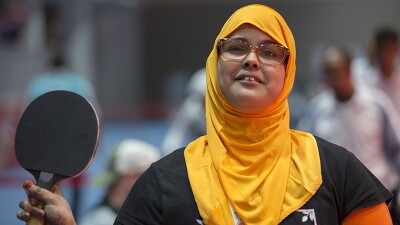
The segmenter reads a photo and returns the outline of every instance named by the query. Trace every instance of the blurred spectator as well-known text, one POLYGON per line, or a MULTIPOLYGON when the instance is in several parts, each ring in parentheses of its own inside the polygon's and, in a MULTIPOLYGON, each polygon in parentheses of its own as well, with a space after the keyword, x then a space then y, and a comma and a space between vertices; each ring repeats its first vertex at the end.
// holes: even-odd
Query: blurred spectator
POLYGON ((299 121, 297 129, 308 131, 316 135, 343 146, 354 153, 377 177, 388 189, 394 191, 398 185, 399 177, 400 120, 390 100, 383 92, 365 85, 360 85, 353 83, 351 72, 351 56, 345 49, 337 47, 331 47, 326 50, 324 57, 324 70, 329 88, 316 96, 309 103, 308 110, 299 121))
POLYGON ((206 69, 204 68, 198 70, 194 73, 189 81, 187 91, 188 95, 175 116, 171 124, 161 145, 161 150, 165 156, 175 149, 186 146, 189 142, 189 140, 193 140, 198 137, 204 135, 206 131, 205 112, 205 103, 206 81, 206 69))
POLYGON ((59 55, 58 55, 51 59, 50 65, 47 71, 37 75, 32 79, 28 85, 27 89, 26 94, 25 106, 36 98, 45 93, 50 91, 57 90, 65 90, 73 92, 81 95, 87 99, 93 105, 96 110, 96 112, 100 115, 101 110, 97 102, 97 98, 93 87, 91 83, 81 74, 73 72, 67 67, 65 62, 63 58, 59 55))
POLYGON ((12 44, 16 43, 20 39, 23 27, 26 21, 26 9, 24 4, 16 2, 4 1, 0 1, 0 42, 7 44, 12 44))
POLYGON ((117 145, 109 159, 107 168, 103 173, 96 177, 92 181, 94 185, 106 185, 107 189, 104 197, 102 201, 85 216, 79 224, 84 225, 109 225, 113 223, 121 206, 138 177, 155 161, 159 159, 160 153, 156 147, 146 142, 135 139, 126 139, 117 145))
POLYGON ((359 75, 359 80, 377 88, 380 89, 387 94, 394 104, 398 113, 400 114, 400 72, 399 49, 399 45, 398 34, 396 30, 388 27, 379 29, 375 34, 374 39, 374 60, 366 73, 359 75))

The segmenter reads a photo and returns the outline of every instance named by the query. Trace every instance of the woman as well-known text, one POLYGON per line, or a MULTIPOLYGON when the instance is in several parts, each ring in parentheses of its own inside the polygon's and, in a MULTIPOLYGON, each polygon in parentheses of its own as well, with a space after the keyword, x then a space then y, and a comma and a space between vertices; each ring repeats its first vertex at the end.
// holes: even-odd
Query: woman
MULTIPOLYGON (((114 224, 180 224, 184 225, 193 224, 247 224, 344 224, 348 225, 365 224, 392 224, 386 203, 391 199, 392 195, 352 154, 342 148, 303 132, 289 129, 289 111, 287 99, 294 81, 296 52, 293 35, 282 17, 271 8, 261 5, 250 5, 237 10, 226 22, 217 38, 206 64, 207 74, 206 113, 207 134, 195 140, 184 149, 177 150, 151 166, 137 181, 121 209, 114 224)), ((57 197, 44 190, 38 195, 37 187, 27 182, 31 186, 27 191, 29 197, 44 200, 45 205, 65 207, 65 202, 53 201, 57 197)), ((46 216, 48 224, 75 224, 73 223, 51 223, 56 219, 70 222, 72 217, 68 211, 58 214, 45 209, 46 213, 40 211, 42 216, 46 216)), ((23 220, 28 219, 33 207, 25 200, 19 204, 23 210, 16 216, 23 220)))

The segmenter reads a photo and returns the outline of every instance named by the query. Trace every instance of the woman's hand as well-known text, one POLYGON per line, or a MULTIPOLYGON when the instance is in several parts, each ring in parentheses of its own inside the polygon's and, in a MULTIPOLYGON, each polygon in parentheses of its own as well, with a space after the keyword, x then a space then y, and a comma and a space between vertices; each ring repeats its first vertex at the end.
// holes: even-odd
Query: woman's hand
POLYGON ((23 186, 27 194, 28 200, 23 200, 19 203, 19 207, 24 211, 19 211, 17 214, 17 218, 25 222, 33 218, 44 221, 44 225, 76 225, 75 218, 74 218, 70 207, 68 203, 64 197, 60 189, 56 185, 51 192, 45 189, 41 188, 36 185, 31 181, 28 180, 24 182, 23 186))

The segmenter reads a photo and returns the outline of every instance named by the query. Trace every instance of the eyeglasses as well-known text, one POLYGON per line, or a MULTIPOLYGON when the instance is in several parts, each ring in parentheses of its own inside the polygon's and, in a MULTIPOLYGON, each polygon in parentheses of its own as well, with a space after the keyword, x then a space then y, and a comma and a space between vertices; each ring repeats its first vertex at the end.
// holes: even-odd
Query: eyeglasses
POLYGON ((282 63, 286 58, 289 54, 289 49, 281 45, 271 42, 264 43, 254 47, 250 45, 246 42, 242 40, 238 39, 227 38, 223 38, 218 41, 217 45, 221 57, 227 60, 236 61, 242 61, 248 56, 251 51, 254 51, 260 62, 264 64, 273 65, 278 65, 282 63))

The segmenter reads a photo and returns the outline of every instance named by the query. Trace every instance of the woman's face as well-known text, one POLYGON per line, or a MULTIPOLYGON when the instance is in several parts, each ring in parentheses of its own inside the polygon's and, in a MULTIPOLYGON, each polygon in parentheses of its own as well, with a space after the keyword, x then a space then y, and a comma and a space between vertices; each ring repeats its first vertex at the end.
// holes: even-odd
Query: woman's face
MULTIPOLYGON (((230 104, 237 109, 243 112, 257 112, 271 105, 277 98, 282 91, 285 78, 285 62, 275 65, 265 64, 261 63, 257 55, 256 51, 251 51, 242 61, 233 61, 220 56, 218 60, 218 78, 220 87, 225 97, 230 104)), ((229 36, 229 38, 239 39, 243 40, 253 47, 265 43, 273 40, 266 34, 254 26, 249 24, 244 24, 229 36)))

